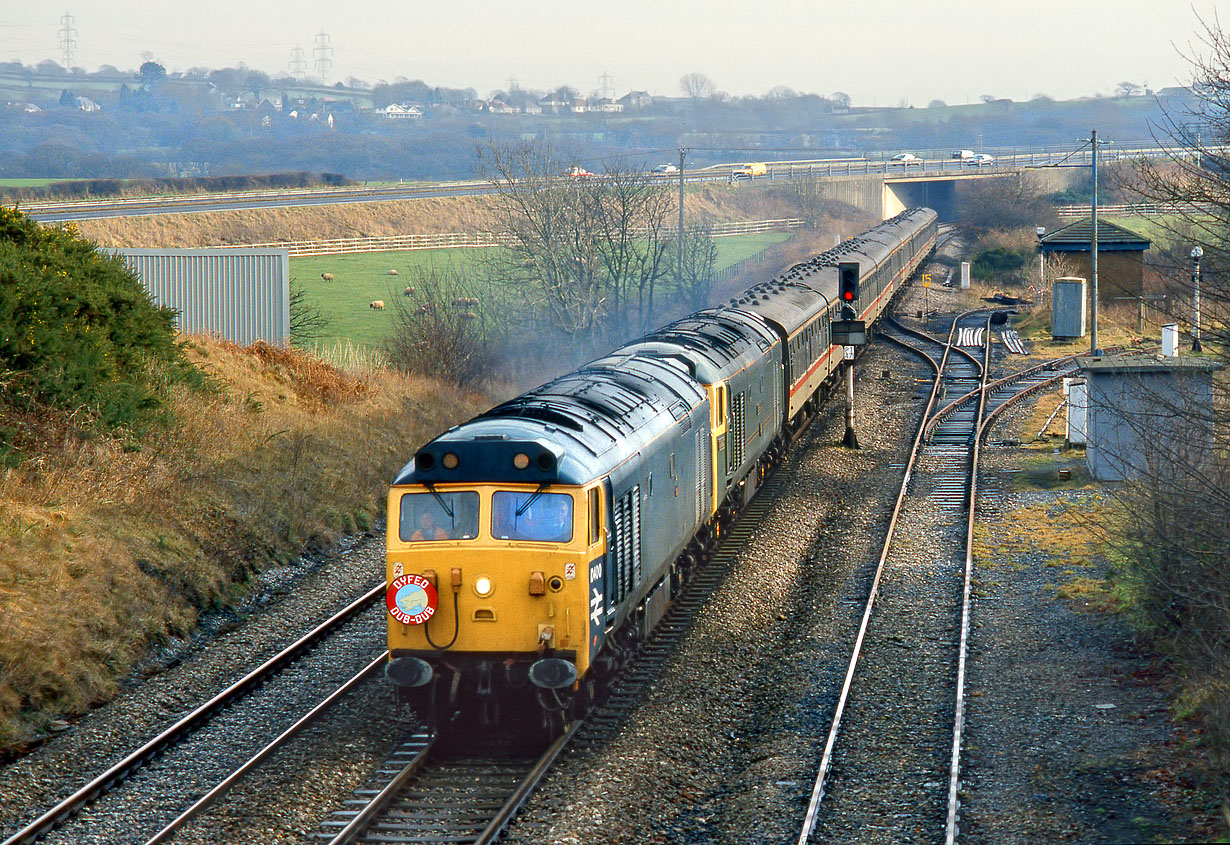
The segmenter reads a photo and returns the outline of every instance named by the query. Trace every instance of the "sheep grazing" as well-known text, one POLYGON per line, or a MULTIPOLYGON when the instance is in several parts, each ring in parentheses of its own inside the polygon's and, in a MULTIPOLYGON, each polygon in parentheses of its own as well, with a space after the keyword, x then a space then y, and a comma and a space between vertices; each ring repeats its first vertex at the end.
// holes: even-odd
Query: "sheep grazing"
POLYGON ((329 282, 333 281, 334 277, 332 273, 322 273, 321 276, 322 280, 329 282))
POLYGON ((395 269, 390 269, 387 271, 387 275, 392 276, 397 276, 399 272, 395 269))
POLYGON ((415 288, 412 286, 407 286, 403 292, 403 296, 408 297, 415 295, 415 288))
POLYGON ((377 310, 383 310, 385 307, 385 302, 382 300, 376 300, 369 303, 369 308, 377 310))

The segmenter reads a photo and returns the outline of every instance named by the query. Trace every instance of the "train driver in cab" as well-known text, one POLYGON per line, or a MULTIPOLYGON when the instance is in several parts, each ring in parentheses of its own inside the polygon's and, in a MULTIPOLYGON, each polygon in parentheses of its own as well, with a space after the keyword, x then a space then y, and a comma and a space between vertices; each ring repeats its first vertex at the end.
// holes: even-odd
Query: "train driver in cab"
POLYGON ((412 542, 419 542, 429 540, 446 540, 451 538, 448 532, 436 523, 435 515, 430 510, 424 510, 420 517, 418 530, 414 531, 410 538, 412 542))
POLYGON ((568 542, 572 537, 572 513, 571 500, 565 495, 552 495, 531 510, 534 520, 536 538, 548 542, 568 542))
POLYGON ((499 491, 493 495, 493 535, 499 539, 538 542, 569 542, 572 538, 573 528, 572 524, 573 512, 571 497, 565 494, 508 492, 499 491))

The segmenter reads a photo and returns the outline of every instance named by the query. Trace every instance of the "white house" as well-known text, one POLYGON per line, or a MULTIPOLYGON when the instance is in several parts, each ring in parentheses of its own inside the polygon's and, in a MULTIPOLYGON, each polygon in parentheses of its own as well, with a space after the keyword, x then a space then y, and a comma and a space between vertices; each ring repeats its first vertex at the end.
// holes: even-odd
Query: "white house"
POLYGON ((417 120, 422 118, 422 112, 417 106, 406 104, 392 103, 381 110, 387 119, 408 119, 417 120))

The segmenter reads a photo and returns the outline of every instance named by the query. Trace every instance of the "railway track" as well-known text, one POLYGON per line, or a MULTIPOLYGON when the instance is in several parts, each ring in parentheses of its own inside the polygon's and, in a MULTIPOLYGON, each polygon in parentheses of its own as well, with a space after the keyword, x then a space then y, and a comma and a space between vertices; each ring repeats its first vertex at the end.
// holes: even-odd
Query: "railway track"
MULTIPOLYGON (((178 746, 189 742, 199 733, 211 728, 222 714, 259 690, 275 677, 291 668, 328 639, 354 622, 366 611, 378 605, 384 594, 384 585, 379 583, 238 680, 200 705, 193 707, 168 727, 133 751, 128 753, 3 841, 3 845, 21 845, 35 841, 53 832, 71 841, 77 841, 76 818, 98 801, 122 790, 124 783, 178 746)), ((360 674, 364 679, 374 672, 370 663, 360 674)), ((151 819, 140 819, 142 828, 150 823, 151 819)), ((352 679, 346 691, 359 681, 352 679)), ((83 826, 88 829, 88 819, 83 826)))
POLYGON ((986 381, 990 363, 990 315, 980 310, 955 318, 945 342, 891 320, 882 336, 910 349, 930 364, 934 377, 863 612, 799 838, 800 845, 810 841, 954 841, 959 831, 961 746, 964 721, 965 664, 970 626, 971 543, 976 512, 978 452, 989 420, 1016 398, 1055 381, 1074 368, 1069 359, 1041 365, 994 382, 986 381), (956 344, 978 338, 981 355, 974 355, 956 344))
POLYGON ((728 577, 741 549, 771 508, 786 476, 781 471, 770 474, 711 554, 709 562, 696 571, 651 636, 614 680, 609 691, 582 720, 577 720, 539 759, 435 756, 433 736, 423 733, 411 738, 344 809, 336 811, 317 838, 330 844, 415 842, 490 843, 501 835, 557 760, 571 754, 583 754, 610 739, 675 654, 705 602, 728 577))

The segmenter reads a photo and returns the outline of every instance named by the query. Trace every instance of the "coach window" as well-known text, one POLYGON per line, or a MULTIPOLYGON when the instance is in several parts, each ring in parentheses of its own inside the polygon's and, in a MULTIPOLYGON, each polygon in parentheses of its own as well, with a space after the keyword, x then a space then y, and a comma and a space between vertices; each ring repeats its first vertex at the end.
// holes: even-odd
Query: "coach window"
POLYGON ((479 496, 474 492, 454 492, 450 493, 409 493, 402 496, 399 503, 398 537, 402 542, 416 542, 467 539, 476 538, 478 530, 479 496))

